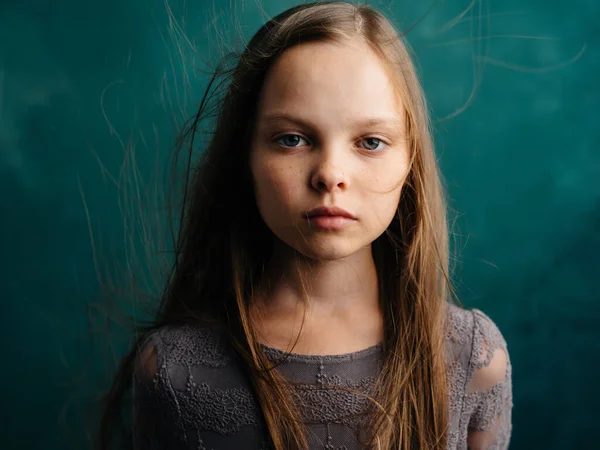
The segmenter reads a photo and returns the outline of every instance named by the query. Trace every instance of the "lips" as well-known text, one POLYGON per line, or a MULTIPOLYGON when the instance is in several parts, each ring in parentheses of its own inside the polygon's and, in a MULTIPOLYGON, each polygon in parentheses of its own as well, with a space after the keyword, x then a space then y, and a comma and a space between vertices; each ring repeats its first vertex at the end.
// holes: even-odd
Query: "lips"
POLYGON ((312 210, 305 214, 306 218, 325 217, 342 217, 350 219, 356 219, 352 214, 345 210, 337 207, 319 207, 312 210))
POLYGON ((349 212, 340 208, 334 207, 320 207, 312 210, 305 214, 311 229, 320 230, 331 232, 337 232, 342 230, 356 222, 356 218, 349 212))

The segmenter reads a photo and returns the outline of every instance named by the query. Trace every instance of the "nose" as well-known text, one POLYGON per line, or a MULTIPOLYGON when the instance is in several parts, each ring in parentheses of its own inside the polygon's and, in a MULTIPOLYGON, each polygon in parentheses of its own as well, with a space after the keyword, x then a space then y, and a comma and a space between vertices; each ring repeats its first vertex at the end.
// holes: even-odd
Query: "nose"
MULTIPOLYGON (((335 190, 346 190, 349 186, 349 181, 346 175, 343 167, 338 161, 334 160, 335 156, 331 154, 327 155, 325 151, 321 151, 319 155, 320 159, 312 175, 311 184, 314 189, 320 192, 331 192, 335 190)), ((339 160, 344 155, 338 155, 337 158, 339 160)))

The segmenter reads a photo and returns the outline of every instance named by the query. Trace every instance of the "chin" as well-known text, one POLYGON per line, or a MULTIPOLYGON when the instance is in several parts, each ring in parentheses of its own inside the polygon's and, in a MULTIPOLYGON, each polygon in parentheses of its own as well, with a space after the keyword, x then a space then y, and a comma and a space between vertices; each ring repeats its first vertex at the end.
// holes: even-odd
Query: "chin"
POLYGON ((346 259, 362 251, 367 247, 371 248, 368 242, 353 242, 349 239, 340 239, 330 238, 328 239, 322 239, 313 241, 303 242, 302 245, 294 247, 298 252, 311 259, 322 261, 334 261, 346 259))
POLYGON ((289 233, 290 230, 285 230, 289 232, 273 233, 278 243, 284 245, 281 249, 283 256, 290 251, 295 252, 313 260, 324 261, 333 261, 342 260, 354 256, 361 252, 366 251, 370 253, 371 246, 370 233, 361 232, 343 233, 321 233, 299 234, 295 232, 289 233))

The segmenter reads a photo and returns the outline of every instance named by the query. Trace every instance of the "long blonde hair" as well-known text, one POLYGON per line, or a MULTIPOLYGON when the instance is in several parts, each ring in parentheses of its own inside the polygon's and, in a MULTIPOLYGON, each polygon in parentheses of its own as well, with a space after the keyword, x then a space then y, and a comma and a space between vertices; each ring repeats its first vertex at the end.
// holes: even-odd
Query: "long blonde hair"
MULTIPOLYGON (((255 123, 257 99, 266 74, 276 58, 292 46, 315 41, 341 42, 349 38, 363 38, 391 71, 405 106, 411 163, 394 220, 384 234, 373 243, 384 317, 383 365, 376 391, 371 397, 374 405, 370 445, 383 449, 445 449, 448 423, 447 389, 444 348, 446 305, 452 292, 449 277, 449 249, 445 197, 434 153, 426 104, 409 50, 401 35, 384 15, 370 6, 339 2, 306 4, 289 9, 266 23, 252 38, 241 55, 235 68, 229 72, 230 82, 218 106, 215 131, 196 168, 189 166, 175 247, 175 258, 154 324, 147 328, 122 362, 107 400, 102 426, 102 448, 107 448, 110 425, 130 384, 137 347, 147 333, 166 324, 193 323, 200 319, 216 322, 227 332, 234 348, 246 362, 273 446, 277 450, 306 448, 302 425, 285 380, 269 364, 260 345, 249 313, 251 304, 272 251, 272 235, 258 214, 248 162, 250 137, 255 123), (221 206, 238 204, 235 214, 221 206), (240 135, 246 144, 240 148, 240 135)), ((200 122, 206 115, 206 98, 216 78, 215 73, 195 118, 183 134, 178 147, 189 137, 190 157, 200 122)))

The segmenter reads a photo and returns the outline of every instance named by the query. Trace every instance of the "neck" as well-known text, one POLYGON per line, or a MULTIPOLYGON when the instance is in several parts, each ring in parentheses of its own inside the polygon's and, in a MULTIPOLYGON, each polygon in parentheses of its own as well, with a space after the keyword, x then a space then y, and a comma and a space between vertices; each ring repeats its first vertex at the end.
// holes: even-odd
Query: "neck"
POLYGON ((254 310, 257 319, 256 324, 263 341, 276 347, 285 348, 299 336, 297 349, 309 352, 320 352, 327 354, 364 348, 379 343, 383 335, 383 314, 380 307, 377 272, 370 245, 346 258, 333 261, 314 261, 285 248, 277 249, 267 272, 268 288, 263 291, 265 295, 254 310))
POLYGON ((378 282, 375 264, 370 245, 345 258, 332 261, 318 261, 307 258, 290 249, 280 247, 276 249, 268 271, 271 282, 271 291, 268 300, 272 307, 283 307, 287 304, 292 307, 304 297, 310 309, 327 310, 336 310, 372 306, 378 303, 378 282))

